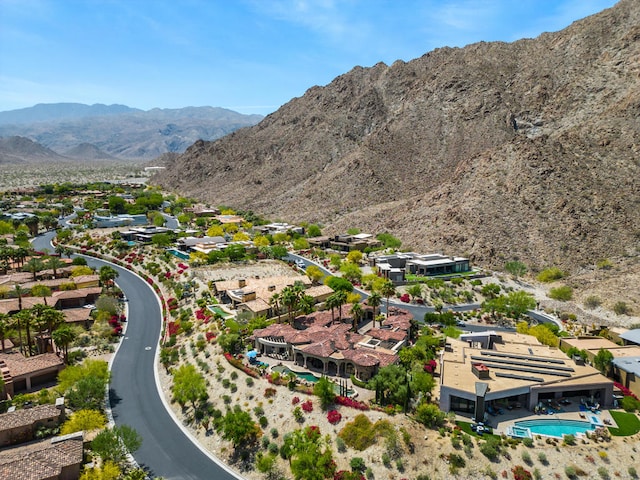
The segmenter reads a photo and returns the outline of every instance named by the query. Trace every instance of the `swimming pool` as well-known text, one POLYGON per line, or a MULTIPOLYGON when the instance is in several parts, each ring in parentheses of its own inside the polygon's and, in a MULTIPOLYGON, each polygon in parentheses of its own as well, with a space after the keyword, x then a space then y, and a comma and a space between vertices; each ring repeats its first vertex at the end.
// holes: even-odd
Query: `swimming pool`
POLYGON ((318 381, 317 377, 311 373, 296 372, 289 369, 288 367, 279 365, 272 367, 272 370, 278 372, 282 375, 287 375, 293 373, 300 378, 310 382, 314 383, 318 381))
POLYGON ((585 432, 594 430, 594 424, 585 421, 562 419, 535 419, 515 422, 514 428, 528 429, 532 434, 549 436, 554 437, 561 438, 565 435, 571 435, 584 434, 585 432))
POLYGON ((217 314, 226 319, 228 317, 232 315, 230 314, 221 308, 215 305, 207 305, 207 309, 212 312, 212 313, 217 314))
POLYGON ((190 255, 186 253, 176 249, 168 249, 167 251, 182 260, 188 260, 190 259, 190 255))

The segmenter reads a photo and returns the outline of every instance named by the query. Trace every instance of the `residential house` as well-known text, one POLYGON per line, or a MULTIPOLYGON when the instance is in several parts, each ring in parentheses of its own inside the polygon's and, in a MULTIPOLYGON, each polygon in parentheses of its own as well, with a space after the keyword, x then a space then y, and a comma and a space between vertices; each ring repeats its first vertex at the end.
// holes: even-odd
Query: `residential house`
POLYGON ((453 275, 471 271, 469 259, 461 257, 450 257, 439 254, 420 254, 413 252, 403 252, 398 254, 370 256, 370 265, 377 268, 380 275, 396 283, 404 281, 407 273, 424 276, 443 275, 453 275))
POLYGON ((0 478, 15 480, 76 480, 80 477, 80 473, 83 460, 83 431, 67 435, 0 450, 0 478))
POLYGON ((398 362, 397 352, 408 341, 411 315, 407 311, 396 309, 379 329, 370 329, 364 334, 352 331, 352 322, 349 306, 344 306, 343 316, 346 323, 336 320, 334 311, 320 311, 295 318, 294 326, 287 324, 272 324, 264 329, 254 330, 252 337, 256 350, 266 355, 293 360, 295 364, 331 376, 348 376, 352 374, 362 381, 366 381, 374 376, 380 368, 398 362))
POLYGON ((65 419, 65 409, 63 399, 59 399, 56 405, 44 404, 0 414, 0 447, 6 447, 10 445, 27 442, 35 439, 38 428, 54 428, 62 424, 65 419))
POLYGON ((0 371, 5 382, 5 395, 13 397, 17 393, 30 391, 38 386, 44 385, 55 382, 59 373, 65 366, 61 357, 53 353, 45 353, 29 357, 25 357, 21 353, 14 351, 0 353, 0 371))
POLYGON ((558 401, 563 398, 572 397, 575 404, 592 397, 603 406, 611 406, 613 402, 613 381, 607 378, 594 368, 568 358, 561 350, 542 345, 534 337, 527 335, 490 332, 491 340, 486 340, 478 336, 466 335, 459 339, 447 338, 447 344, 441 354, 439 369, 440 379, 440 410, 470 414, 479 421, 486 418, 486 413, 501 406, 522 406, 532 411, 539 405, 558 401))
POLYGON ((146 215, 142 214, 135 215, 123 214, 112 216, 93 215, 93 221, 95 228, 109 228, 142 225, 148 225, 148 219, 146 215))

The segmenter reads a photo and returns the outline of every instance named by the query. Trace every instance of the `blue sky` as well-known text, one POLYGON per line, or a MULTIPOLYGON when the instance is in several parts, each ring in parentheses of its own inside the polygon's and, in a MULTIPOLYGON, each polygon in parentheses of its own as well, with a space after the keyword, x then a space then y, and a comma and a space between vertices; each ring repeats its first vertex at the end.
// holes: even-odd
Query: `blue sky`
POLYGON ((0 0, 0 111, 28 107, 40 103, 66 102, 120 104, 143 109, 210 105, 224 107, 244 113, 268 114, 314 85, 324 85, 357 65, 368 67, 382 61, 389 65, 399 59, 408 61, 441 46, 460 46, 479 41, 511 41, 562 29, 574 21, 614 5, 613 0, 0 0))

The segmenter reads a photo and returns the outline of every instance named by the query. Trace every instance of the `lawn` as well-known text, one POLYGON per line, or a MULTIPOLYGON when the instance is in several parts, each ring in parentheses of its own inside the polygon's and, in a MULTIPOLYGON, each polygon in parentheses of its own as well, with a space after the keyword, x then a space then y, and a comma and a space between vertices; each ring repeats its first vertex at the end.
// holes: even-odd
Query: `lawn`
POLYGON ((610 433, 615 436, 629 436, 640 432, 640 420, 635 413, 630 413, 611 410, 610 413, 619 428, 609 427, 610 433))

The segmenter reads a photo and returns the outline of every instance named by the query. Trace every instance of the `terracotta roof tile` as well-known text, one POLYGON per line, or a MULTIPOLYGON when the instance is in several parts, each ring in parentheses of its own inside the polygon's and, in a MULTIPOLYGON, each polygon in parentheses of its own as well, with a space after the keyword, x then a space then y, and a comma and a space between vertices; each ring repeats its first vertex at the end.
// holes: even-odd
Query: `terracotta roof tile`
POLYGON ((29 357, 25 357, 21 354, 17 352, 11 352, 9 353, 0 353, 0 360, 3 360, 6 364, 12 377, 14 378, 54 367, 63 367, 63 360, 54 353, 48 353, 29 357))
POLYGON ((81 464, 83 456, 83 439, 81 434, 73 434, 65 437, 60 437, 0 451, 0 478, 15 480, 41 480, 55 478, 61 474, 63 468, 81 464))
POLYGON ((39 405, 32 408, 23 409, 8 413, 0 414, 0 431, 3 431, 19 427, 32 425, 36 422, 59 416, 61 415, 61 411, 54 405, 39 405))

